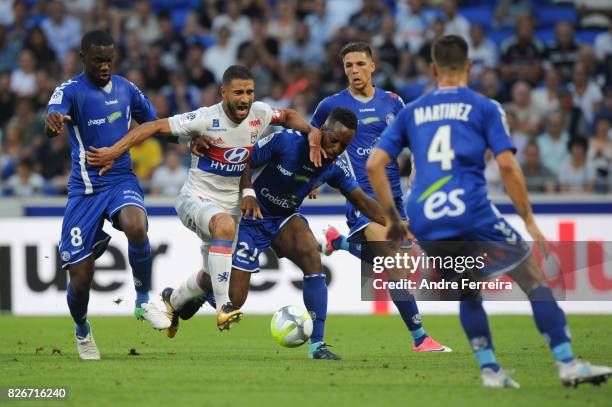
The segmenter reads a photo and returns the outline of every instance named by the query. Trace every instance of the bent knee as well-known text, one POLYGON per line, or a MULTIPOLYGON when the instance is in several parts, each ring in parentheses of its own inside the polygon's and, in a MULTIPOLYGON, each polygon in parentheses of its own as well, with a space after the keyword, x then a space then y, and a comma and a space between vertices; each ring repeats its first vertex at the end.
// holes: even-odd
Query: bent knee
POLYGON ((235 227, 236 227, 234 219, 228 214, 224 213, 220 213, 214 216, 213 216, 209 224, 210 233, 213 239, 233 240, 235 235, 235 227))

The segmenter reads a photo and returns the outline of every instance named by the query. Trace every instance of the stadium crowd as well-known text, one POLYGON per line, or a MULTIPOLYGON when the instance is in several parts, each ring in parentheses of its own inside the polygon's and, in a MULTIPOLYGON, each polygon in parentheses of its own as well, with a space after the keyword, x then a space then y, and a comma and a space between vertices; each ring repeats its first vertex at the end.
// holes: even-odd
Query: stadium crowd
MULTIPOLYGON (((0 0, 0 189, 3 196, 64 195, 70 167, 70 146, 67 137, 45 138, 43 130, 47 103, 56 86, 82 71, 78 51, 82 34, 93 28, 108 29, 117 42, 116 73, 126 76, 152 100, 160 118, 218 103, 220 77, 227 66, 237 63, 249 66, 256 78, 256 97, 275 107, 291 107, 309 118, 319 100, 347 86, 338 52, 346 42, 361 40, 370 42, 375 50, 374 85, 397 92, 407 103, 433 88, 434 81, 429 67, 431 42, 444 34, 459 34, 469 40, 472 61, 471 87, 502 104, 530 192, 544 193, 583 192, 612 193, 612 8, 607 0, 546 1, 540 0, 457 1, 453 0, 149 0, 0 0)), ((182 148, 151 139, 130 150, 135 171, 147 193, 176 196, 187 174, 189 155, 182 148)), ((487 156, 486 176, 492 193, 503 191, 503 184, 494 160, 487 156)))

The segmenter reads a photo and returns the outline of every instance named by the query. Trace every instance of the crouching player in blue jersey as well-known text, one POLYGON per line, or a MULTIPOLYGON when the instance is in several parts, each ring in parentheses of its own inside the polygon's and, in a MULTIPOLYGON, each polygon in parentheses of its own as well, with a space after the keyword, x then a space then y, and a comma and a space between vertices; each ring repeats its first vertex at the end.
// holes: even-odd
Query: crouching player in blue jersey
POLYGON ((256 194, 263 216, 259 219, 246 213, 240 223, 236 249, 233 255, 230 294, 233 303, 241 306, 247 298, 251 274, 259 271, 259 254, 271 246, 280 257, 286 257, 297 265, 304 272, 303 289, 303 299, 306 307, 313 315, 313 330, 308 358, 336 360, 341 358, 330 351, 323 340, 324 328, 327 309, 327 290, 325 276, 323 272, 317 242, 305 219, 298 211, 304 199, 314 187, 326 183, 336 188, 359 210, 378 222, 383 223, 384 217, 381 207, 363 192, 343 161, 337 158, 350 144, 357 126, 356 115, 346 109, 336 107, 326 119, 321 128, 322 135, 321 146, 327 157, 322 167, 316 168, 310 163, 307 137, 296 138, 293 130, 283 130, 261 140, 255 145, 250 160, 251 167, 259 170, 254 175, 253 190, 242 189, 256 194))
MULTIPOLYGON (((348 88, 321 101, 317 107, 312 119, 312 126, 320 127, 334 107, 343 107, 352 111, 358 119, 358 125, 353 140, 347 148, 344 156, 350 170, 365 193, 374 198, 374 193, 365 169, 366 162, 384 129, 394 120, 396 115, 405 106, 402 100, 397 94, 373 87, 372 76, 375 69, 370 46, 362 42, 346 44, 340 52, 345 73, 349 83, 348 88)), ((372 263, 374 256, 386 255, 383 253, 375 253, 372 247, 363 243, 385 241, 385 228, 360 211, 350 202, 346 202, 347 225, 350 229, 348 237, 342 236, 332 225, 325 232, 327 242, 324 251, 327 256, 336 250, 343 249, 364 261, 372 263)), ((390 290, 390 295, 412 337, 414 352, 451 352, 449 348, 441 344, 425 333, 417 304, 411 294, 404 290, 390 290)), ((403 219, 402 193, 400 185, 400 173, 397 160, 386 166, 396 205, 403 219)))
MULTIPOLYGON (((599 384, 612 375, 612 369, 575 359, 564 314, 548 288, 529 248, 514 229, 501 217, 488 198, 484 173, 484 155, 487 148, 491 149, 496 158, 507 191, 532 238, 537 242, 543 252, 547 252, 546 240, 535 223, 523 176, 514 156, 515 149, 510 139, 504 113, 499 104, 470 90, 466 85, 471 64, 467 57, 468 47, 463 38, 449 35, 437 40, 432 47, 433 71, 437 81, 437 89, 421 97, 404 108, 393 123, 386 129, 367 163, 369 177, 381 205, 387 216, 389 240, 402 240, 407 231, 397 211, 384 167, 395 159, 403 148, 408 146, 413 154, 416 172, 406 209, 411 222, 411 230, 429 255, 448 253, 455 255, 471 254, 474 242, 496 243, 514 251, 508 262, 498 258, 496 266, 472 271, 479 280, 506 272, 527 295, 531 303, 536 326, 546 339, 556 361, 561 381, 564 385, 575 385, 586 382, 599 384), (454 251, 458 243, 471 251, 454 251)), ((460 301, 460 320, 480 366, 484 387, 520 387, 498 364, 480 293, 463 292, 460 301)), ((440 270, 444 275, 457 274, 454 270, 440 270)))
POLYGON ((148 100, 136 86, 122 77, 111 74, 115 48, 112 37, 104 31, 93 31, 83 35, 80 54, 84 67, 84 72, 56 88, 49 101, 45 132, 50 137, 57 137, 66 124, 72 151, 72 170, 68 185, 68 200, 63 221, 59 250, 63 268, 69 269, 70 281, 67 290, 67 302, 75 324, 77 348, 81 359, 100 360, 100 353, 93 338, 87 316, 89 293, 94 271, 94 260, 105 251, 111 237, 102 230, 105 218, 111 221, 114 227, 124 232, 128 240, 128 257, 133 273, 136 292, 135 316, 147 320, 157 329, 166 329, 170 324, 168 317, 148 301, 151 284, 152 252, 147 235, 147 221, 142 192, 137 179, 132 170, 129 152, 121 155, 107 174, 99 175, 98 169, 85 163, 85 153, 90 146, 99 147, 112 145, 128 131, 131 119, 141 122, 155 120, 156 112, 148 100))

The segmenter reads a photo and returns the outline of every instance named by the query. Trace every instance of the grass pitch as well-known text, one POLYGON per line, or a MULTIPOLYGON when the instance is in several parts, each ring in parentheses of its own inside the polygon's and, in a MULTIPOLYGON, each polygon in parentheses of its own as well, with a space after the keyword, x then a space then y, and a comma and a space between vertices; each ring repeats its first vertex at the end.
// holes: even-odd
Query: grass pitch
MULTIPOLYGON (((69 317, 39 318, 0 316, 0 386, 65 386, 69 388, 69 400, 55 404, 106 405, 295 406, 435 406, 440 405, 471 406, 612 406, 612 382, 600 387, 584 385, 576 389, 561 387, 548 349, 529 316, 494 316, 490 318, 499 361, 507 369, 516 369, 515 379, 523 386, 520 390, 481 388, 476 364, 456 316, 427 316, 424 322, 427 332, 456 351, 449 354, 415 354, 411 352, 409 337, 398 316, 329 316, 325 338, 345 360, 339 362, 306 360, 306 346, 288 350, 277 345, 269 334, 269 317, 247 315, 245 320, 228 332, 218 333, 213 317, 198 317, 183 323, 176 338, 172 340, 129 317, 91 317, 92 329, 104 360, 97 362, 83 362, 78 359, 69 317)), ((576 354, 595 363, 612 365, 612 316, 569 316, 576 354)), ((31 404, 20 400, 19 405, 31 404)))

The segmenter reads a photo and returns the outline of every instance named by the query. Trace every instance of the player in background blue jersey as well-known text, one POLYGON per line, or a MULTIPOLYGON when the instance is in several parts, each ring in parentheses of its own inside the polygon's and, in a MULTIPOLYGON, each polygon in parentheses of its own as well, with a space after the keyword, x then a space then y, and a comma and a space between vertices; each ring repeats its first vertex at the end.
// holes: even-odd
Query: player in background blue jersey
MULTIPOLYGON (((437 89, 421 97, 404 108, 393 123, 386 129, 367 163, 368 174, 380 203, 385 210, 389 226, 388 239, 398 241, 406 237, 407 230, 396 208, 391 187, 385 173, 385 166, 394 161, 404 146, 410 148, 414 156, 415 174, 410 195, 406 203, 411 229, 429 256, 449 250, 450 241, 461 242, 467 247, 474 242, 503 242, 507 248, 523 252, 504 264, 505 270, 492 270, 488 268, 475 272, 480 279, 487 279, 492 271, 508 274, 527 295, 531 303, 536 326, 547 340, 558 367, 563 385, 576 385, 583 382, 602 383, 612 374, 612 369, 605 366, 595 366, 574 357, 564 314, 547 286, 530 250, 517 233, 501 216, 488 199, 484 171, 484 156, 487 148, 491 149, 496 158, 507 191, 528 232, 543 252, 548 253, 545 239, 535 222, 522 173, 514 157, 515 148, 510 140, 504 112, 498 103, 474 92, 466 86, 472 62, 467 59, 468 45, 463 38, 450 35, 437 40, 432 47, 433 72, 437 80, 437 89)), ((499 365, 496 358, 486 315, 480 295, 466 292, 460 298, 460 320, 480 366, 484 387, 520 387, 499 365)), ((454 270, 439 270, 445 275, 457 275, 454 270)), ((452 255, 467 254, 460 251, 452 255)))
MULTIPOLYGON (((315 111, 311 123, 315 127, 321 126, 332 110, 336 107, 344 107, 352 111, 358 119, 358 126, 353 140, 346 150, 344 156, 352 173, 365 193, 374 198, 374 193, 365 168, 367 160, 384 129, 394 120, 398 112, 403 108, 404 104, 400 97, 394 93, 375 88, 372 83, 372 75, 375 69, 370 46, 366 43, 348 43, 340 52, 344 68, 349 84, 348 88, 321 101, 315 111)), ((327 242, 324 253, 328 255, 339 249, 346 250, 362 260, 371 263, 374 255, 385 255, 385 253, 373 253, 372 248, 361 243, 384 241, 386 236, 385 227, 362 214, 351 202, 347 202, 346 207, 347 224, 350 229, 348 237, 343 236, 333 227, 329 227, 325 233, 327 242)), ((452 350, 442 345, 426 334, 423 327, 417 304, 413 297, 404 290, 391 290, 390 295, 413 339, 413 352, 447 352, 452 350)), ((391 184, 393 199, 402 219, 405 219, 400 182, 400 173, 397 161, 392 161, 386 167, 386 172, 391 184)), ((379 252, 383 246, 377 246, 379 252)))
POLYGON ((122 77, 111 74, 115 48, 113 38, 105 31, 91 31, 82 37, 80 57, 84 66, 84 72, 57 87, 49 101, 45 130, 48 137, 57 137, 65 126, 71 143, 72 170, 68 184, 68 194, 59 247, 62 267, 69 270, 70 280, 67 290, 67 301, 75 326, 77 346, 81 359, 100 360, 100 353, 95 343, 87 317, 89 293, 93 278, 94 260, 105 251, 111 237, 102 230, 104 219, 110 220, 114 227, 124 232, 128 240, 128 255, 133 274, 136 293, 135 314, 138 319, 146 319, 157 329, 166 329, 171 321, 150 301, 152 254, 147 234, 147 220, 142 191, 132 170, 130 156, 127 152, 118 158, 110 171, 100 177, 98 169, 85 163, 85 153, 90 146, 99 147, 112 145, 127 133, 132 118, 139 123, 156 119, 156 111, 148 100, 136 86, 122 77))

